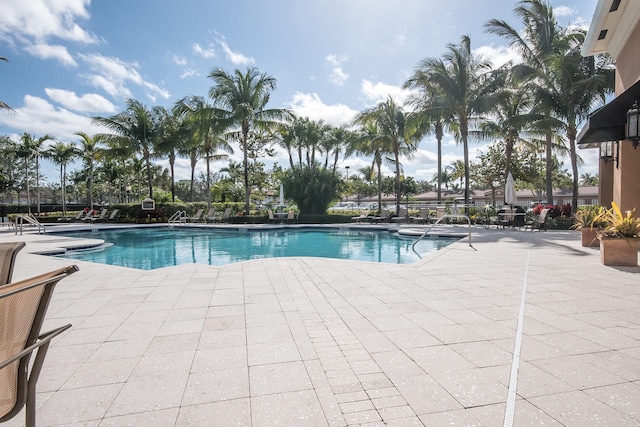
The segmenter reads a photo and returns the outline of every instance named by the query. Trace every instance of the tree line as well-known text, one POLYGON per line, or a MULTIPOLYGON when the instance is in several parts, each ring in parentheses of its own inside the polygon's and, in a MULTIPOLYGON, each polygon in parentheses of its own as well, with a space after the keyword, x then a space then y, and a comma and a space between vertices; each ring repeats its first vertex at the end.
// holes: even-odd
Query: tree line
POLYGON ((220 199, 244 202, 244 213, 249 214, 253 199, 262 198, 281 181, 289 196, 302 208, 318 213, 343 194, 377 193, 380 208, 382 194, 394 194, 397 209, 404 195, 429 186, 404 175, 401 158, 411 158, 424 138, 433 134, 437 143, 437 172, 432 182, 441 201, 443 183, 446 189, 455 170, 467 203, 471 187, 500 188, 510 171, 519 183, 540 191, 552 206, 554 185, 570 185, 573 191, 572 208, 577 206, 580 158, 576 150, 577 127, 614 89, 614 69, 610 56, 583 57, 580 52, 586 34, 582 29, 560 27, 547 0, 520 0, 513 11, 521 26, 517 28, 504 21, 493 19, 484 24, 485 31, 503 38, 519 55, 522 61, 494 68, 489 60, 473 52, 469 35, 454 43, 449 43, 441 56, 421 59, 403 86, 412 93, 403 105, 390 96, 384 101, 357 114, 351 122, 338 127, 294 115, 290 110, 269 107, 270 96, 277 86, 276 78, 255 68, 228 72, 218 67, 207 75, 212 82, 208 96, 190 96, 177 100, 171 108, 159 106, 148 107, 136 99, 128 99, 124 110, 110 117, 94 117, 92 121, 109 131, 94 135, 78 132, 79 144, 58 141, 43 149, 50 136, 37 137, 26 133, 17 142, 3 136, 0 143, 3 152, 1 189, 7 191, 22 186, 30 206, 30 183, 34 180, 39 204, 39 160, 47 157, 60 167, 60 196, 65 209, 66 166, 76 159, 82 159, 82 169, 74 174, 76 182, 83 183, 87 204, 93 207, 96 178, 115 187, 107 189, 128 200, 131 193, 151 197, 159 191, 175 201, 177 192, 188 201, 220 199), (371 167, 360 169, 363 179, 355 175, 346 183, 336 166, 348 156, 366 156, 372 159, 371 167), (442 167, 442 139, 448 133, 463 148, 463 161, 442 167), (191 174, 188 191, 176 187, 174 168, 179 158, 190 160, 191 174), (495 141, 476 164, 469 159, 469 141, 495 141), (289 165, 276 165, 266 172, 264 158, 274 156, 278 146, 287 151, 289 165), (236 146, 243 154, 241 163, 229 161, 227 167, 212 172, 211 162, 228 160, 236 146), (197 185, 196 166, 201 159, 206 163, 199 190, 197 185), (383 164, 393 169, 393 182, 384 184, 383 164), (570 158, 570 174, 563 170, 558 155, 570 158), (170 163, 167 171, 153 162, 162 159, 170 163))

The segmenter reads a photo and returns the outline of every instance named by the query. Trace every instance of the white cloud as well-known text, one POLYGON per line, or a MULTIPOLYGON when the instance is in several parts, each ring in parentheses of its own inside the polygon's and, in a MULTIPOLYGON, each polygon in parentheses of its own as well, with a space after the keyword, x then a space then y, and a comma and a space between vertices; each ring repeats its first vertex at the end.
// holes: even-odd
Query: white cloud
POLYGON ((330 54, 325 57, 325 59, 332 67, 332 71, 330 76, 329 81, 337 85, 342 86, 350 76, 342 69, 342 63, 348 60, 348 56, 344 55, 337 56, 333 54, 330 54))
POLYGON ((74 92, 60 89, 46 88, 45 91, 49 98, 67 108, 75 111, 92 113, 95 112, 100 112, 113 113, 117 111, 116 106, 102 96, 97 94, 85 94, 80 97, 74 92))
POLYGON ((500 67, 510 61, 511 61, 515 64, 522 62, 522 58, 513 48, 505 46, 493 46, 485 45, 473 50, 472 53, 492 62, 494 68, 500 67))
POLYGON ((78 66, 76 62, 66 48, 66 47, 58 45, 49 45, 40 43, 29 46, 25 48, 31 54, 41 59, 53 59, 57 60, 64 65, 68 67, 73 67, 78 66))
POLYGON ((189 68, 188 68, 184 70, 180 76, 181 79, 184 79, 193 76, 197 76, 201 74, 196 70, 189 68))
POLYGON ((312 120, 322 120, 326 123, 336 127, 350 123, 358 112, 343 104, 326 105, 316 93, 307 94, 296 92, 290 102, 290 109, 299 117, 308 117, 312 120))
POLYGON ((147 95, 153 98, 156 95, 168 100, 170 95, 168 91, 158 86, 143 79, 137 69, 139 67, 137 63, 128 63, 118 58, 112 57, 108 57, 98 54, 90 54, 88 55, 81 55, 81 57, 93 73, 84 76, 92 85, 101 89, 114 97, 131 97, 131 92, 126 86, 127 83, 132 83, 145 88, 150 91, 147 95))
POLYGON ((573 15, 578 12, 577 11, 570 7, 561 5, 553 8, 553 13, 556 17, 569 16, 573 15))
POLYGON ((219 39, 218 42, 220 45, 228 60, 232 62, 235 65, 247 65, 255 63, 255 59, 251 57, 248 57, 238 52, 232 51, 224 40, 219 39))
POLYGON ((363 79, 361 85, 361 92, 365 100, 369 103, 373 105, 386 101, 389 96, 397 103, 403 105, 410 93, 410 91, 400 87, 380 82, 374 83, 370 81, 363 79))
POLYGON ((174 54, 172 58, 175 64, 181 66, 186 66, 187 64, 187 60, 183 57, 179 57, 175 55, 174 54))
POLYGON ((63 108, 56 107, 42 98, 26 95, 24 98, 24 105, 13 112, 0 112, 0 124, 12 129, 16 129, 19 133, 25 132, 40 136, 48 134, 54 138, 72 141, 77 139, 75 133, 81 131, 90 134, 104 132, 107 130, 92 124, 90 117, 79 115, 63 108))
POLYGON ((30 0, 26 1, 6 0, 0 0, 0 38, 19 39, 23 42, 28 44, 32 42, 40 43, 52 37, 87 44, 98 42, 98 38, 82 28, 76 21, 89 19, 90 15, 87 9, 91 0, 30 0))
POLYGON ((216 57, 216 52, 214 47, 211 43, 207 48, 203 48, 199 43, 193 43, 192 45, 192 49, 194 53, 205 58, 211 58, 216 57))

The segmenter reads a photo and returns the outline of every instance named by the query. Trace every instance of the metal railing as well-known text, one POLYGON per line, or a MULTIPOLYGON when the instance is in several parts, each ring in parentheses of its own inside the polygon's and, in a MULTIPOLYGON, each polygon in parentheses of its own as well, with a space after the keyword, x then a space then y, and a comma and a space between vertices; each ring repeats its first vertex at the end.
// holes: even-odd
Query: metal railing
POLYGON ((46 234, 45 226, 38 221, 36 217, 29 213, 30 214, 21 214, 16 217, 14 226, 16 236, 18 233, 22 236, 24 224, 25 222, 32 225, 36 226, 38 230, 38 234, 46 234))
POLYGON ((412 250, 419 256, 420 256, 415 249, 415 245, 431 231, 434 227, 447 218, 462 218, 466 219, 468 226, 468 242, 469 246, 473 248, 472 243, 471 225, 471 220, 467 214, 455 213, 450 213, 444 215, 435 222, 426 230, 413 242, 412 246, 412 250))
POLYGON ((168 225, 170 226, 178 224, 186 224, 187 222, 188 217, 186 213, 186 211, 182 210, 174 213, 168 220, 168 225))

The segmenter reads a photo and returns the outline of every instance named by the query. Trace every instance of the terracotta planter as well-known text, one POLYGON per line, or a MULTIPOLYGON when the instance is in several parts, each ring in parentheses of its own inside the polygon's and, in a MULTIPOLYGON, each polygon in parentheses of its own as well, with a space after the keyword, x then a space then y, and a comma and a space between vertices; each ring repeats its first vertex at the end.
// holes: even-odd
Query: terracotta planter
POLYGON ((597 237, 597 229, 593 229, 589 227, 585 227, 580 229, 581 233, 581 243, 583 247, 599 247, 600 243, 597 237))
POLYGON ((600 243, 601 261, 604 265, 617 266, 638 266, 638 252, 640 248, 640 238, 606 238, 600 237, 600 243))

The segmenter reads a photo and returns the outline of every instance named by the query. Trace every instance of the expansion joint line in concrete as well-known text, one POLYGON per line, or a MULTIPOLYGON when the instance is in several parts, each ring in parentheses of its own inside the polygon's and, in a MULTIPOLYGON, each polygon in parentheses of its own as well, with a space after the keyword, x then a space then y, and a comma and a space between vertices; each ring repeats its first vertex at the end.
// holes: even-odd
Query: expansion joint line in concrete
POLYGON ((529 246, 527 252, 523 281, 516 333, 513 354, 510 378, 507 397, 504 421, 503 427, 512 427, 514 422, 518 374, 522 342, 522 334, 524 318, 524 313, 526 302, 527 285, 529 270, 529 266, 532 244, 532 238, 533 234, 531 232, 529 246))

